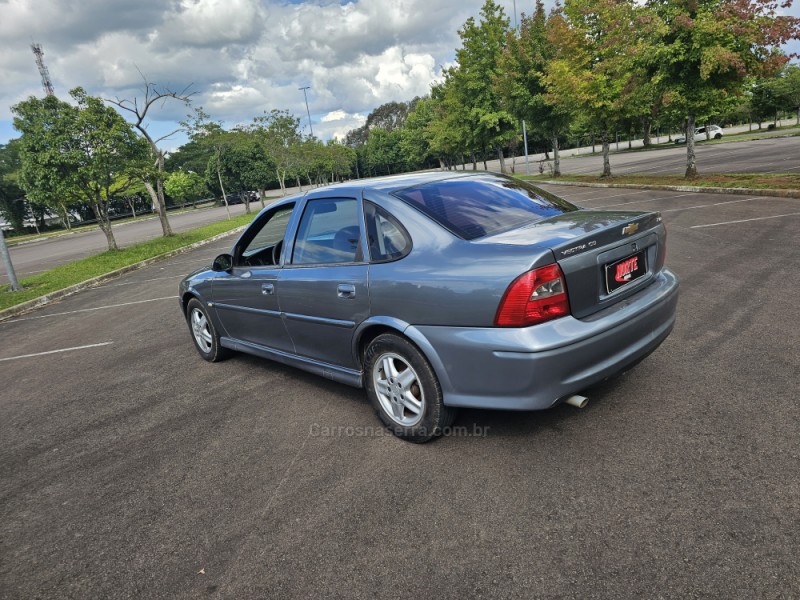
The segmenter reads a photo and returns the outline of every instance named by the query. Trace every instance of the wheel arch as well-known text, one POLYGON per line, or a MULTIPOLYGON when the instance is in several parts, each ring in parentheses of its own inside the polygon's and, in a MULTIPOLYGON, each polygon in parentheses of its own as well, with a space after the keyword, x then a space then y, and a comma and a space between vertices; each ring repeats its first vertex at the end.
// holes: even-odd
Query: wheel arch
POLYGON ((413 344, 423 355, 427 359, 436 375, 445 397, 448 395, 448 391, 452 389, 447 371, 437 352, 425 336, 417 329, 411 325, 401 320, 389 317, 376 317, 363 322, 355 332, 353 349, 355 361, 363 371, 364 355, 369 344, 379 336, 385 333, 391 333, 403 338, 413 344))

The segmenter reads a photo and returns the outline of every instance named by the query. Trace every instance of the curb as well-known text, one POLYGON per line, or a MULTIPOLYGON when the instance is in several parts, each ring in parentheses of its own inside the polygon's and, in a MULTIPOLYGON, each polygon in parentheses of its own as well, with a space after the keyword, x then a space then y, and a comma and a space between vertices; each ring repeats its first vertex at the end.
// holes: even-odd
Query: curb
POLYGON ((537 182, 535 180, 532 184, 541 183, 554 185, 567 186, 609 188, 620 188, 650 190, 661 190, 685 192, 739 195, 748 195, 787 198, 800 198, 800 190, 792 189, 767 189, 731 188, 692 186, 679 186, 644 184, 625 184, 582 182, 545 180, 537 182))
POLYGON ((68 287, 5 309, 0 310, 0 322, 30 311, 97 285, 116 278, 122 275, 145 267, 156 262, 178 255, 214 242, 244 230, 247 226, 241 226, 215 236, 167 252, 121 268, 68 287))

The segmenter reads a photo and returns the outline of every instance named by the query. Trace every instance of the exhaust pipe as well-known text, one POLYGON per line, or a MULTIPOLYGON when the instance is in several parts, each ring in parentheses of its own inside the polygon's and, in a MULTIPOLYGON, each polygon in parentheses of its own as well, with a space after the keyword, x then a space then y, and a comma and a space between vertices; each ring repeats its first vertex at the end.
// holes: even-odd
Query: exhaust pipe
POLYGON ((585 408, 588 404, 589 400, 588 398, 580 395, 574 395, 567 398, 564 402, 574 407, 581 409, 585 408))

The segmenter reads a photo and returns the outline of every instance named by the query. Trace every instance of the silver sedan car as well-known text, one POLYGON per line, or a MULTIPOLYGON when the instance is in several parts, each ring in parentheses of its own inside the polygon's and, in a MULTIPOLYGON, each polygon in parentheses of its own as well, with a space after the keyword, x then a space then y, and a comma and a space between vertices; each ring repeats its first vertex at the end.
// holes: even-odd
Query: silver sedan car
POLYGON ((191 273, 180 284, 180 303, 197 349, 204 359, 215 363, 237 350, 277 361, 365 390, 380 419, 396 435, 416 442, 431 440, 452 424, 457 407, 521 410, 542 410, 575 398, 576 393, 637 363, 660 345, 673 329, 678 295, 678 278, 665 267, 666 231, 659 212, 582 210, 554 195, 518 179, 491 173, 428 173, 349 182, 286 198, 262 210, 228 253, 217 257, 210 268, 191 273))

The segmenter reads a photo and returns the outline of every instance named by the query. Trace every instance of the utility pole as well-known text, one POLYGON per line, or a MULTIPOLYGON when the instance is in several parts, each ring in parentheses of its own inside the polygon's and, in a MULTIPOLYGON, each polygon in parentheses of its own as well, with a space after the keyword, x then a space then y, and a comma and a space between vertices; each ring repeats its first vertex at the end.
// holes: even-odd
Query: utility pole
POLYGON ((314 136, 313 131, 308 103, 307 98, 307 90, 311 88, 308 86, 298 88, 298 89, 303 91, 307 112, 309 123, 310 132, 312 137, 314 136))
POLYGON ((36 63, 40 74, 43 87, 47 96, 54 96, 54 89, 50 79, 49 72, 43 60, 43 51, 40 44, 36 43, 32 43, 31 48, 34 54, 36 63))
POLYGON ((9 280, 12 291, 17 291, 22 289, 17 280, 16 276, 6 243, 3 229, 0 227, 0 254, 2 257, 9 280))

